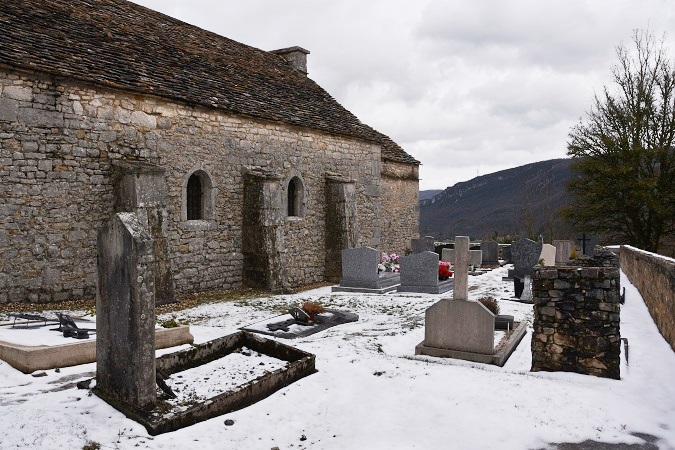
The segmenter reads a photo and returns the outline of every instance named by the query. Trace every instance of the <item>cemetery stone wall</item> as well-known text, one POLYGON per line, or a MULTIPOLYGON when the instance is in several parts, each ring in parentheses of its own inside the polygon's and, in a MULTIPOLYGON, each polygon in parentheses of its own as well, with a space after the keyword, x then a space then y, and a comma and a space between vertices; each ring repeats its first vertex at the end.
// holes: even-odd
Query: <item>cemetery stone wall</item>
POLYGON ((620 251, 621 269, 633 285, 637 288, 644 300, 650 313, 660 332, 675 351, 675 260, 656 254, 648 252, 629 246, 622 246, 620 251))
POLYGON ((532 371, 567 371, 616 379, 620 379, 620 312, 619 269, 615 267, 584 267, 563 266, 559 267, 536 267, 533 273, 533 284, 534 316, 532 346, 532 371))

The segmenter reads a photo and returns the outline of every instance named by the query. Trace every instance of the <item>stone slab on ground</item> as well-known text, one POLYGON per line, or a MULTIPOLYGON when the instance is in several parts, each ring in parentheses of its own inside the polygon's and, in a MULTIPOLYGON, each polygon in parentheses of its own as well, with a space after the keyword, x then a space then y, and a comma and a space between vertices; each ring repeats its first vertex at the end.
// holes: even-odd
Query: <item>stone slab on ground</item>
POLYGON ((292 339, 300 337, 305 337, 320 332, 337 325, 358 321, 359 317, 357 314, 333 309, 328 309, 323 313, 317 314, 314 322, 307 324, 303 324, 297 323, 290 314, 286 314, 242 327, 241 330, 288 339, 292 339), (268 328, 268 325, 274 325, 286 328, 286 330, 280 329, 273 331, 268 328))
MULTIPOLYGON (((92 339, 84 341, 76 341, 72 343, 49 346, 45 345, 29 346, 10 342, 0 341, 0 359, 23 373, 30 373, 37 370, 44 370, 79 365, 96 361, 96 339, 92 339)), ((155 333, 155 345, 157 349, 166 348, 193 343, 194 339, 189 330, 189 326, 178 326, 180 327, 157 329, 155 333)))

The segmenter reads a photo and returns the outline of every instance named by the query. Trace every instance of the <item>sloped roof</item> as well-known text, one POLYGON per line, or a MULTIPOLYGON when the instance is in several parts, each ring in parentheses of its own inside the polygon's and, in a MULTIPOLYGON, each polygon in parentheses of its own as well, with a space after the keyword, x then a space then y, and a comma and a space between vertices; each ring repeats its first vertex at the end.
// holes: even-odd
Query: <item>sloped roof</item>
POLYGON ((0 13, 0 64, 39 71, 122 89, 140 92, 183 101, 190 104, 218 108, 226 111, 363 139, 381 144, 383 158, 412 163, 419 163, 391 140, 361 122, 311 79, 291 67, 281 56, 245 45, 125 0, 12 0, 3 3, 0 13))

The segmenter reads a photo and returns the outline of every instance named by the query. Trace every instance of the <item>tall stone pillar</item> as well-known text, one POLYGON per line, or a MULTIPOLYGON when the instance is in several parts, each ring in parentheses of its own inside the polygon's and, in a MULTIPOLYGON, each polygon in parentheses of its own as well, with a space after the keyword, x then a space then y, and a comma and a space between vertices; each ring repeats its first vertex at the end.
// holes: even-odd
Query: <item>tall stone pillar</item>
POLYGON ((358 234, 356 188, 355 182, 338 174, 327 173, 325 190, 326 194, 325 211, 325 277, 327 281, 338 282, 342 277, 341 257, 342 249, 356 248, 358 244, 358 234))
POLYGON ((97 239, 98 259, 98 279, 96 307, 97 317, 97 336, 96 343, 97 361, 96 392, 110 403, 120 403, 135 410, 152 408, 156 401, 155 378, 155 283, 156 275, 155 244, 150 233, 135 213, 123 212, 115 215, 100 231, 97 239))
POLYGON ((468 272, 470 252, 469 251, 469 237, 465 236, 455 236, 455 243, 454 286, 453 295, 453 299, 458 300, 468 300, 468 272))
POLYGON ((283 227, 284 215, 281 178, 274 173, 260 169, 252 169, 244 172, 244 184, 242 248, 244 257, 243 266, 243 280, 245 285, 269 290, 275 293, 292 291, 288 285, 285 268, 283 227))

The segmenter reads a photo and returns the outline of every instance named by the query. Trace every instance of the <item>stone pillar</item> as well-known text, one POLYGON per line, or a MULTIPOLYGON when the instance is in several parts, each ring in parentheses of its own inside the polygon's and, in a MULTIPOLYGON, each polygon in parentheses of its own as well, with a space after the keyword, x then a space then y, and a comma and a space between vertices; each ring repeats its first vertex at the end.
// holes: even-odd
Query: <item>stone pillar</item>
POLYGON ((341 279, 342 273, 341 261, 342 250, 357 247, 358 241, 356 186, 354 181, 336 174, 326 173, 325 236, 325 277, 327 281, 337 282, 341 279))
POLYGON ((173 277, 169 252, 166 225, 168 221, 168 213, 166 207, 166 190, 163 169, 153 164, 136 161, 113 161, 113 179, 115 195, 115 212, 133 212, 152 236, 153 242, 153 252, 156 266, 155 273, 155 299, 157 306, 175 302, 173 277))
POLYGON ((620 316, 619 269, 615 267, 591 267, 560 266, 556 267, 538 267, 534 269, 533 280, 534 314, 532 344, 532 371, 566 371, 617 379, 620 379, 620 316))
POLYGON ((96 308, 97 316, 97 337, 96 341, 97 363, 97 393, 111 403, 121 403, 136 410, 152 408, 156 401, 155 378, 155 283, 156 276, 155 244, 150 233, 135 213, 123 212, 115 215, 100 231, 97 239, 98 259, 98 276, 96 308))
POLYGON ((458 300, 468 300, 468 277, 469 255, 469 237, 465 236, 455 236, 455 247, 454 282, 453 299, 458 300))
POLYGON ((243 266, 243 280, 245 285, 269 290, 275 293, 291 292, 287 282, 285 266, 283 228, 284 215, 281 179, 277 174, 260 169, 252 169, 244 173, 243 229, 242 238, 242 248, 244 257, 243 266))

